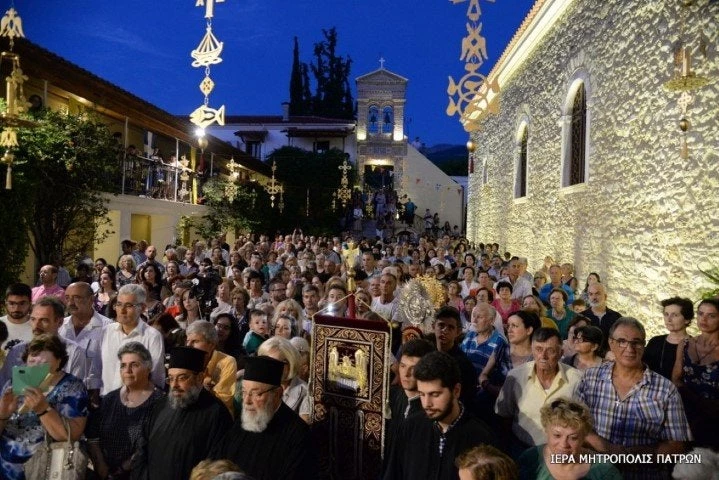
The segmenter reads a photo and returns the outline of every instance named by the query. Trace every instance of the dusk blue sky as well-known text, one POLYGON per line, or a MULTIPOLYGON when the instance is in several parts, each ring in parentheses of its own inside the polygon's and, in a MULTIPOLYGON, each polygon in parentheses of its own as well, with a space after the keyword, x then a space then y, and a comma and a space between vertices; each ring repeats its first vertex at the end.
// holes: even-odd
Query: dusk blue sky
MULTIPOLYGON (((222 63, 211 67, 216 87, 210 98, 210 107, 227 106, 227 115, 280 114, 282 101, 288 101, 293 39, 299 37, 301 60, 310 61, 314 43, 322 39, 322 29, 338 28, 338 53, 352 57, 352 87, 355 91, 354 78, 377 69, 380 56, 386 59, 386 68, 409 79, 406 112, 408 121, 406 134, 411 138, 418 136, 429 146, 441 143, 463 144, 468 138, 457 118, 446 116, 448 75, 458 79, 465 72, 459 59, 461 42, 465 34, 467 2, 455 5, 449 0, 226 0, 215 5, 214 33, 225 45, 222 63)), ((196 47, 205 33, 204 8, 195 7, 196 0, 14 0, 28 39, 154 104, 174 114, 188 114, 202 103, 202 95, 197 86, 203 78, 203 70, 191 67, 190 51, 196 47)), ((535 0, 481 0, 483 30, 490 58, 483 68, 485 74, 498 58, 535 0)), ((2 5, 5 10, 11 3, 5 0, 2 5)))

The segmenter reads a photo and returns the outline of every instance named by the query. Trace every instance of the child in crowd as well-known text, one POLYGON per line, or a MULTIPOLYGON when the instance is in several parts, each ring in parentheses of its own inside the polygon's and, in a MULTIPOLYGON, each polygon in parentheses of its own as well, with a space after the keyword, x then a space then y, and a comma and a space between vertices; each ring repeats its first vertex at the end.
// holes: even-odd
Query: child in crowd
POLYGON ((252 310, 249 314, 250 323, 249 324, 250 331, 245 336, 243 343, 243 347, 247 355, 255 355, 259 347, 268 337, 268 323, 267 314, 260 310, 252 310))

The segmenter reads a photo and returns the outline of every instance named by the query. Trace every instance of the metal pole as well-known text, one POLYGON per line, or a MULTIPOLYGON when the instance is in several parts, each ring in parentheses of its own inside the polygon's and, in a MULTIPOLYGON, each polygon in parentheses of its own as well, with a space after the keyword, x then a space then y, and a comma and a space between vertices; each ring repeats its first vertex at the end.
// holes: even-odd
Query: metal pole
POLYGON ((174 201, 177 202, 177 194, 178 184, 179 170, 177 166, 179 163, 179 139, 176 138, 176 142, 175 163, 171 166, 174 171, 174 201))

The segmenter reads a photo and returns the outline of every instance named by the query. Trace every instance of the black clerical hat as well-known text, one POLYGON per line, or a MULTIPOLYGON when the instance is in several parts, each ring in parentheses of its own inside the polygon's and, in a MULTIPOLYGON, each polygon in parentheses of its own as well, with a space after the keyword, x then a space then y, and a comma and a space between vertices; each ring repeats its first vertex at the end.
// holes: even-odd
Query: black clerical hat
POLYGON ((206 352, 195 348, 180 346, 172 349, 170 355, 169 368, 176 368, 190 370, 196 372, 200 372, 204 370, 204 361, 206 352))
POLYGON ((247 357, 245 367, 244 380, 254 381, 280 387, 284 369, 284 363, 268 356, 247 357))

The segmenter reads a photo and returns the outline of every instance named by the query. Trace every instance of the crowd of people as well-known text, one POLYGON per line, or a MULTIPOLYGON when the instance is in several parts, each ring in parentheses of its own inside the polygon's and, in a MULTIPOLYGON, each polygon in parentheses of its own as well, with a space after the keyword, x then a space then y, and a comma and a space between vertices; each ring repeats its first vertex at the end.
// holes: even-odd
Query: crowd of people
MULTIPOLYGON (((606 281, 591 271, 581 285, 570 263, 558 263, 549 257, 532 273, 525 258, 499 252, 499 244, 473 245, 454 233, 430 230, 415 243, 355 238, 361 253, 353 266, 342 259, 348 237, 315 237, 296 230, 290 235, 246 235, 229 245, 223 237, 159 249, 146 243, 124 240, 116 263, 101 259, 77 266, 77 276, 60 285, 57 265, 42 266, 37 287, 16 282, 5 291, 5 316, 0 319, 3 361, 0 371, 0 478, 25 479, 26 466, 45 439, 83 441, 92 462, 91 474, 102 479, 209 479, 226 472, 226 478, 281 479, 317 478, 320 463, 311 437, 310 348, 314 314, 321 312, 339 316, 348 315, 347 269, 354 269, 356 317, 392 324, 388 411, 383 467, 384 479, 558 479, 671 478, 673 463, 582 461, 586 453, 668 455, 686 453, 693 447, 704 447, 707 467, 716 455, 719 420, 719 300, 671 297, 656 306, 668 333, 647 340, 645 326, 627 313, 609 308, 606 281), (429 327, 399 315, 402 287, 420 277, 430 277, 443 286, 446 296, 429 327), (13 366, 50 365, 44 384, 13 392, 13 366), (687 329, 696 315, 698 334, 691 336, 687 329)), ((700 464, 693 471, 674 478, 700 478, 700 464)))

